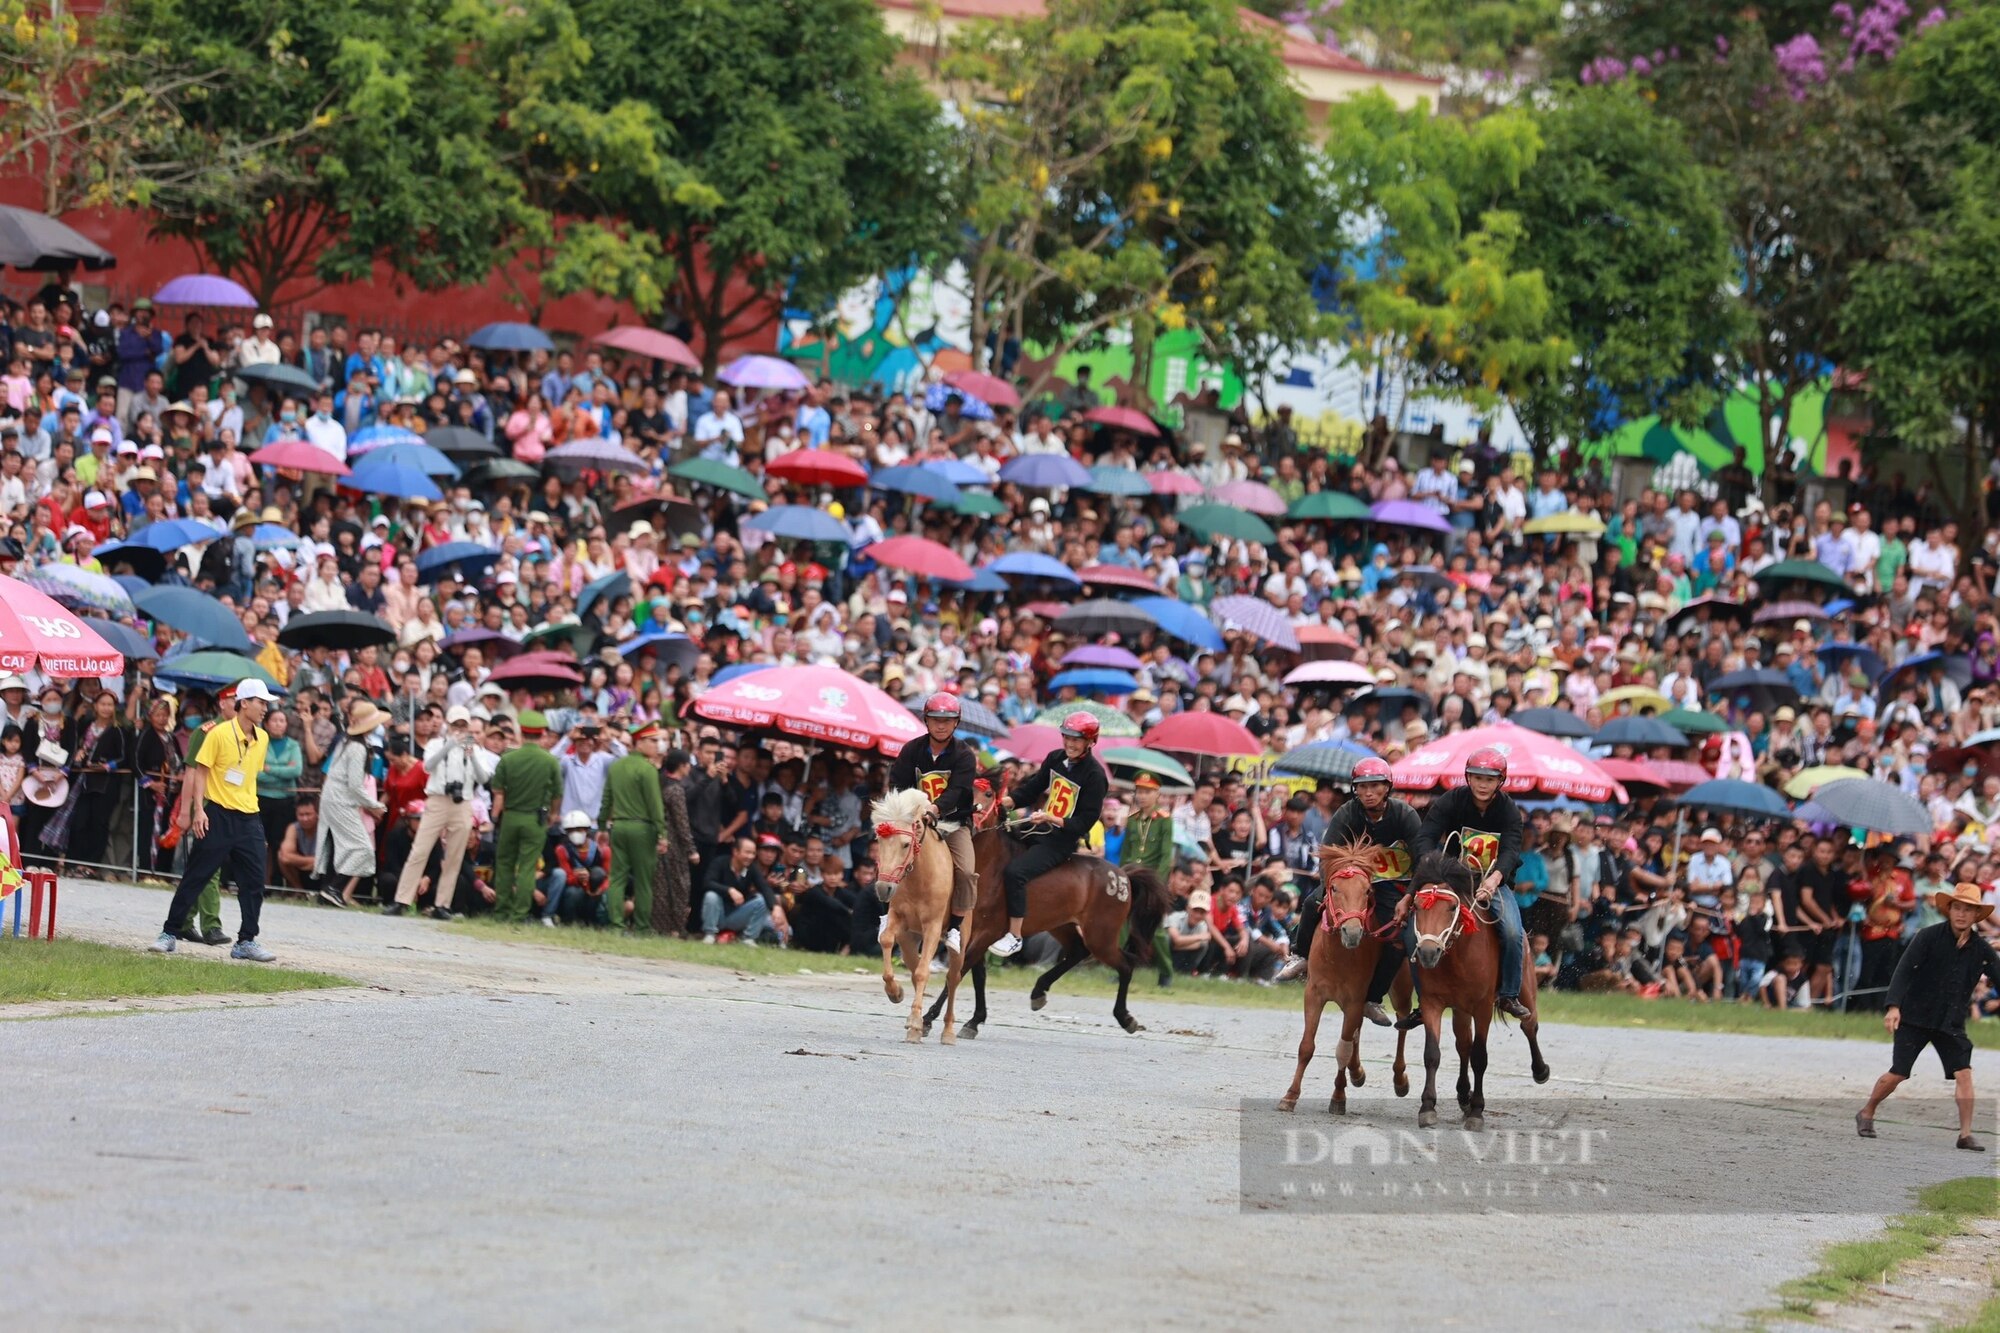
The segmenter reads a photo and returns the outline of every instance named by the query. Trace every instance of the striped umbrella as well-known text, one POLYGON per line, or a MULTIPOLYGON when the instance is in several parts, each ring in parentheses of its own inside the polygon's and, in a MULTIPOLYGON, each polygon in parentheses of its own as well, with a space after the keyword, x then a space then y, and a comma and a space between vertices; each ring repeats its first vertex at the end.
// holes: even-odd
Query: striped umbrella
POLYGON ((1234 595, 1215 599, 1209 609, 1211 617, 1223 630, 1239 629, 1249 633, 1273 647, 1297 653, 1301 646, 1289 617, 1280 609, 1261 599, 1242 595, 1234 595))

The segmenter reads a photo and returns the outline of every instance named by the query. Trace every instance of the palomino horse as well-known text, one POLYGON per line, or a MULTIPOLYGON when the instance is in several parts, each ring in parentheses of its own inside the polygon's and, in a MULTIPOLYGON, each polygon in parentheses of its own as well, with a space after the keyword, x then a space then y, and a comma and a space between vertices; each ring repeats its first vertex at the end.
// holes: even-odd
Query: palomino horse
MULTIPOLYGON (((1342 1016, 1341 1036, 1336 1048, 1337 1074, 1328 1112, 1345 1115, 1347 1082, 1362 1087, 1366 1077, 1357 1046, 1367 991, 1385 945, 1375 930, 1373 879, 1380 862, 1380 849, 1366 842, 1319 849, 1324 902, 1318 932, 1325 937, 1311 944, 1304 1000, 1304 1029, 1292 1084, 1277 1106, 1282 1112, 1296 1109, 1305 1072, 1315 1053, 1316 1034, 1327 1002, 1338 1003, 1342 1016)), ((1406 1096, 1410 1088, 1402 1042, 1398 1042, 1393 1074, 1396 1096, 1406 1096)), ((1400 1012, 1409 1007, 1410 985, 1406 971, 1398 970, 1393 987, 1394 1004, 1400 1012)))
MULTIPOLYGON (((1128 1034, 1142 1029, 1126 1008, 1126 998, 1134 964, 1152 961, 1152 938, 1172 902, 1162 880, 1145 868, 1120 869, 1097 857, 1078 856, 1030 883, 1024 935, 1047 932, 1064 946, 1057 963, 1037 980, 1031 994, 1031 1009, 1043 1009, 1049 987, 1084 958, 1091 956, 1118 975, 1119 987, 1112 1014, 1128 1034), (1121 948, 1118 935, 1129 920, 1128 944, 1121 948)), ((975 1013, 960 1031, 970 1040, 986 1019, 985 950, 1007 930, 1003 874, 1018 845, 1008 832, 992 829, 975 834, 974 846, 980 886, 978 902, 964 933, 965 952, 951 957, 945 991, 926 1016, 927 1024, 944 1006, 947 1014, 968 957, 975 990, 975 1013)))
MULTIPOLYGON (((1499 931, 1481 919, 1476 904, 1472 867, 1444 853, 1428 853, 1415 868, 1412 904, 1416 941, 1410 965, 1422 969, 1419 1001, 1425 1033, 1426 1082, 1420 1103, 1418 1126, 1428 1128, 1437 1124, 1436 1077, 1441 1058, 1440 1031, 1444 1010, 1451 1009, 1460 1066, 1456 1092, 1467 1130, 1483 1130, 1483 1078, 1488 1063, 1487 1036, 1494 1008, 1501 954, 1499 931)), ((1534 1082, 1545 1083, 1551 1074, 1538 1045, 1538 1017, 1529 1017, 1520 1026, 1529 1044, 1534 1082)), ((1536 1005, 1532 970, 1525 972, 1522 999, 1532 1012, 1536 1005)))
MULTIPOLYGON (((913 789, 893 793, 875 802, 870 812, 877 834, 875 853, 880 881, 893 886, 881 933, 884 989, 891 1003, 900 1003, 904 996, 893 972, 892 951, 899 942, 914 992, 906 1032, 908 1042, 921 1042, 927 1027, 922 1016, 930 963, 945 932, 953 880, 953 867, 948 846, 926 813, 930 801, 922 791, 913 789)), ((955 1043, 954 1014, 948 1011, 941 1039, 945 1044, 955 1043)))

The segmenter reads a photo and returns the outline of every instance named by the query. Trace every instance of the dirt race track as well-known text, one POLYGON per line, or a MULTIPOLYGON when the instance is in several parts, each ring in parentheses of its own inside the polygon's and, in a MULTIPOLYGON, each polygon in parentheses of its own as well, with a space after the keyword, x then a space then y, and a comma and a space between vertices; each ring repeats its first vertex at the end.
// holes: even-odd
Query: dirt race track
MULTIPOLYGON (((271 997, 11 1009, 0 1027, 6 1154, 0 1173, 0 1329, 562 1329, 912 1326, 947 1314, 979 1327, 1238 1327, 1717 1328, 1770 1301, 1774 1285, 1809 1269, 1824 1242, 1872 1233, 1917 1184, 1990 1168, 1993 1158, 1952 1152, 1944 1101, 1893 1103, 1874 1144, 1855 1139, 1847 1115, 1886 1060, 1887 1045, 1548 1027, 1543 1041, 1556 1078, 1534 1088, 1519 1035, 1496 1032, 1487 1131, 1589 1132, 1601 1147, 1588 1171, 1563 1164, 1541 1178, 1596 1187, 1591 1204, 1458 1195, 1458 1212, 1402 1200, 1330 1214, 1244 1166, 1287 1131, 1414 1131, 1417 1103, 1391 1095, 1381 1031, 1363 1035, 1371 1076, 1344 1122, 1328 1117, 1330 1037, 1294 1118, 1270 1109, 1288 1082, 1299 1014, 1165 1004, 1148 981, 1133 991, 1144 1034, 1122 1035, 1101 999, 1057 996, 1037 1015, 1018 992, 995 991, 993 1020, 975 1042, 910 1047, 877 983, 848 973, 793 981, 469 938, 424 922, 274 905, 264 939, 287 964, 324 967, 368 986, 271 997)), ((167 900, 157 892, 79 884, 64 890, 64 929, 137 945, 154 933, 167 900)), ((1340 1178, 1385 1190, 1411 1174, 1391 1163, 1340 1178)), ((1976 1064, 1990 1121, 2000 1059, 1983 1050, 1976 1064)), ((1945 1087, 1927 1065, 1912 1086, 1933 1097, 1945 1087)))

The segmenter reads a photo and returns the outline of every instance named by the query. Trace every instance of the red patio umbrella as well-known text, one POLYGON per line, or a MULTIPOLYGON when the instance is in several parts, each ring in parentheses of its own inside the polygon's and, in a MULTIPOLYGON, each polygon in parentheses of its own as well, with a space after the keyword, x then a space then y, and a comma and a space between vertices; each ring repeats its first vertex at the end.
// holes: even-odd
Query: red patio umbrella
POLYGON ((1083 420, 1128 431, 1148 437, 1158 437, 1161 432, 1155 423, 1145 415, 1133 409, 1114 406, 1101 406, 1085 412, 1083 420))
POLYGON ((765 472, 783 479, 810 485, 825 485, 844 488, 866 485, 868 472, 860 463, 842 454, 826 449, 807 449, 793 452, 766 464, 765 472))
POLYGON ((90 627, 48 595, 12 577, 0 576, 0 670, 16 674, 38 669, 47 676, 67 678, 118 677, 125 671, 125 657, 90 627))
POLYGON ((351 476, 351 470, 347 465, 316 445, 304 440, 283 440, 263 447, 250 454, 249 461, 255 464, 296 471, 317 473, 340 477, 351 476))
POLYGON ((1215 756, 1258 755, 1263 753, 1263 744, 1242 725, 1216 712, 1189 712, 1171 715, 1145 734, 1142 743, 1145 747, 1173 752, 1215 756))
POLYGON ((1004 380, 989 374, 967 370, 946 373, 943 383, 969 394, 994 407, 1020 408, 1021 398, 1013 386, 1004 380))
POLYGON ((861 553, 879 564, 932 578, 963 582, 973 577, 973 571, 966 561, 941 543, 915 535, 904 535, 871 544, 861 553))
POLYGON ((1161 589, 1157 582, 1140 572, 1121 566, 1105 564, 1085 566, 1077 572, 1079 577, 1085 585, 1114 586, 1154 594, 1160 593, 1161 589))
POLYGON ((1624 789, 1593 760, 1559 741, 1512 724, 1504 723, 1452 733, 1416 750, 1394 764, 1391 777, 1396 787, 1407 791, 1462 787, 1465 761, 1477 749, 1492 747, 1509 757, 1509 769, 1504 788, 1514 795, 1533 792, 1551 796, 1570 796, 1587 801, 1626 800, 1624 789))
POLYGON ((882 690, 832 666, 795 666, 773 668, 738 677, 706 693, 692 705, 696 715, 721 724, 778 732, 850 749, 875 750, 893 756, 925 729, 908 710, 882 690))
POLYGON ((697 369, 701 366, 700 359, 683 340, 661 331, 641 326, 616 326, 591 340, 597 344, 645 356, 652 359, 697 369))

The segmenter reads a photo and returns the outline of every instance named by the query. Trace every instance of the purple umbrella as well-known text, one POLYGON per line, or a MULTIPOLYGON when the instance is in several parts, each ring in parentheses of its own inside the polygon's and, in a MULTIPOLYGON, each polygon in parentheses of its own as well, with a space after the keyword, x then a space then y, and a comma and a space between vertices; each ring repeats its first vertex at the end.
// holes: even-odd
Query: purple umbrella
POLYGON ((1066 668, 1105 668, 1135 671, 1142 665, 1139 658, 1127 650, 1116 646, 1091 644, 1076 648, 1062 658, 1060 664, 1066 668))
POLYGON ((217 275, 192 274, 176 277, 160 288, 153 298, 155 305, 176 305, 214 307, 233 307, 255 309, 259 303, 244 287, 230 279, 217 275))
POLYGON ((1259 598, 1236 595, 1216 598, 1209 606, 1210 619, 1226 631, 1236 629, 1246 631, 1275 648, 1298 653, 1301 647, 1293 625, 1282 610, 1259 598))
POLYGON ((1830 618, 1824 608, 1818 604, 1800 600, 1788 600, 1768 604, 1753 615, 1751 623, 1759 625, 1804 619, 1811 620, 1826 620, 1830 618))
POLYGON ((1379 502, 1371 507, 1371 518, 1374 523, 1414 528, 1441 533, 1450 533, 1451 527, 1447 520, 1422 502, 1403 500, 1379 502))
POLYGON ((1091 473, 1064 453, 1038 453, 1018 456, 1004 464, 999 472, 1001 480, 1029 488, 1085 487, 1092 483, 1091 473))
POLYGON ((1284 515, 1289 505, 1270 487, 1255 480, 1240 480, 1222 485, 1212 492, 1211 499, 1263 516, 1284 515))
POLYGON ((760 355, 749 355, 737 359, 719 373, 717 378, 722 382, 740 387, 771 390, 798 391, 808 388, 810 383, 806 376, 791 364, 778 358, 760 355))
POLYGON ((602 437, 592 437, 560 446, 546 453, 543 464, 559 471, 573 473, 584 470, 605 471, 621 471, 638 474, 650 473, 650 464, 631 451, 602 437))

